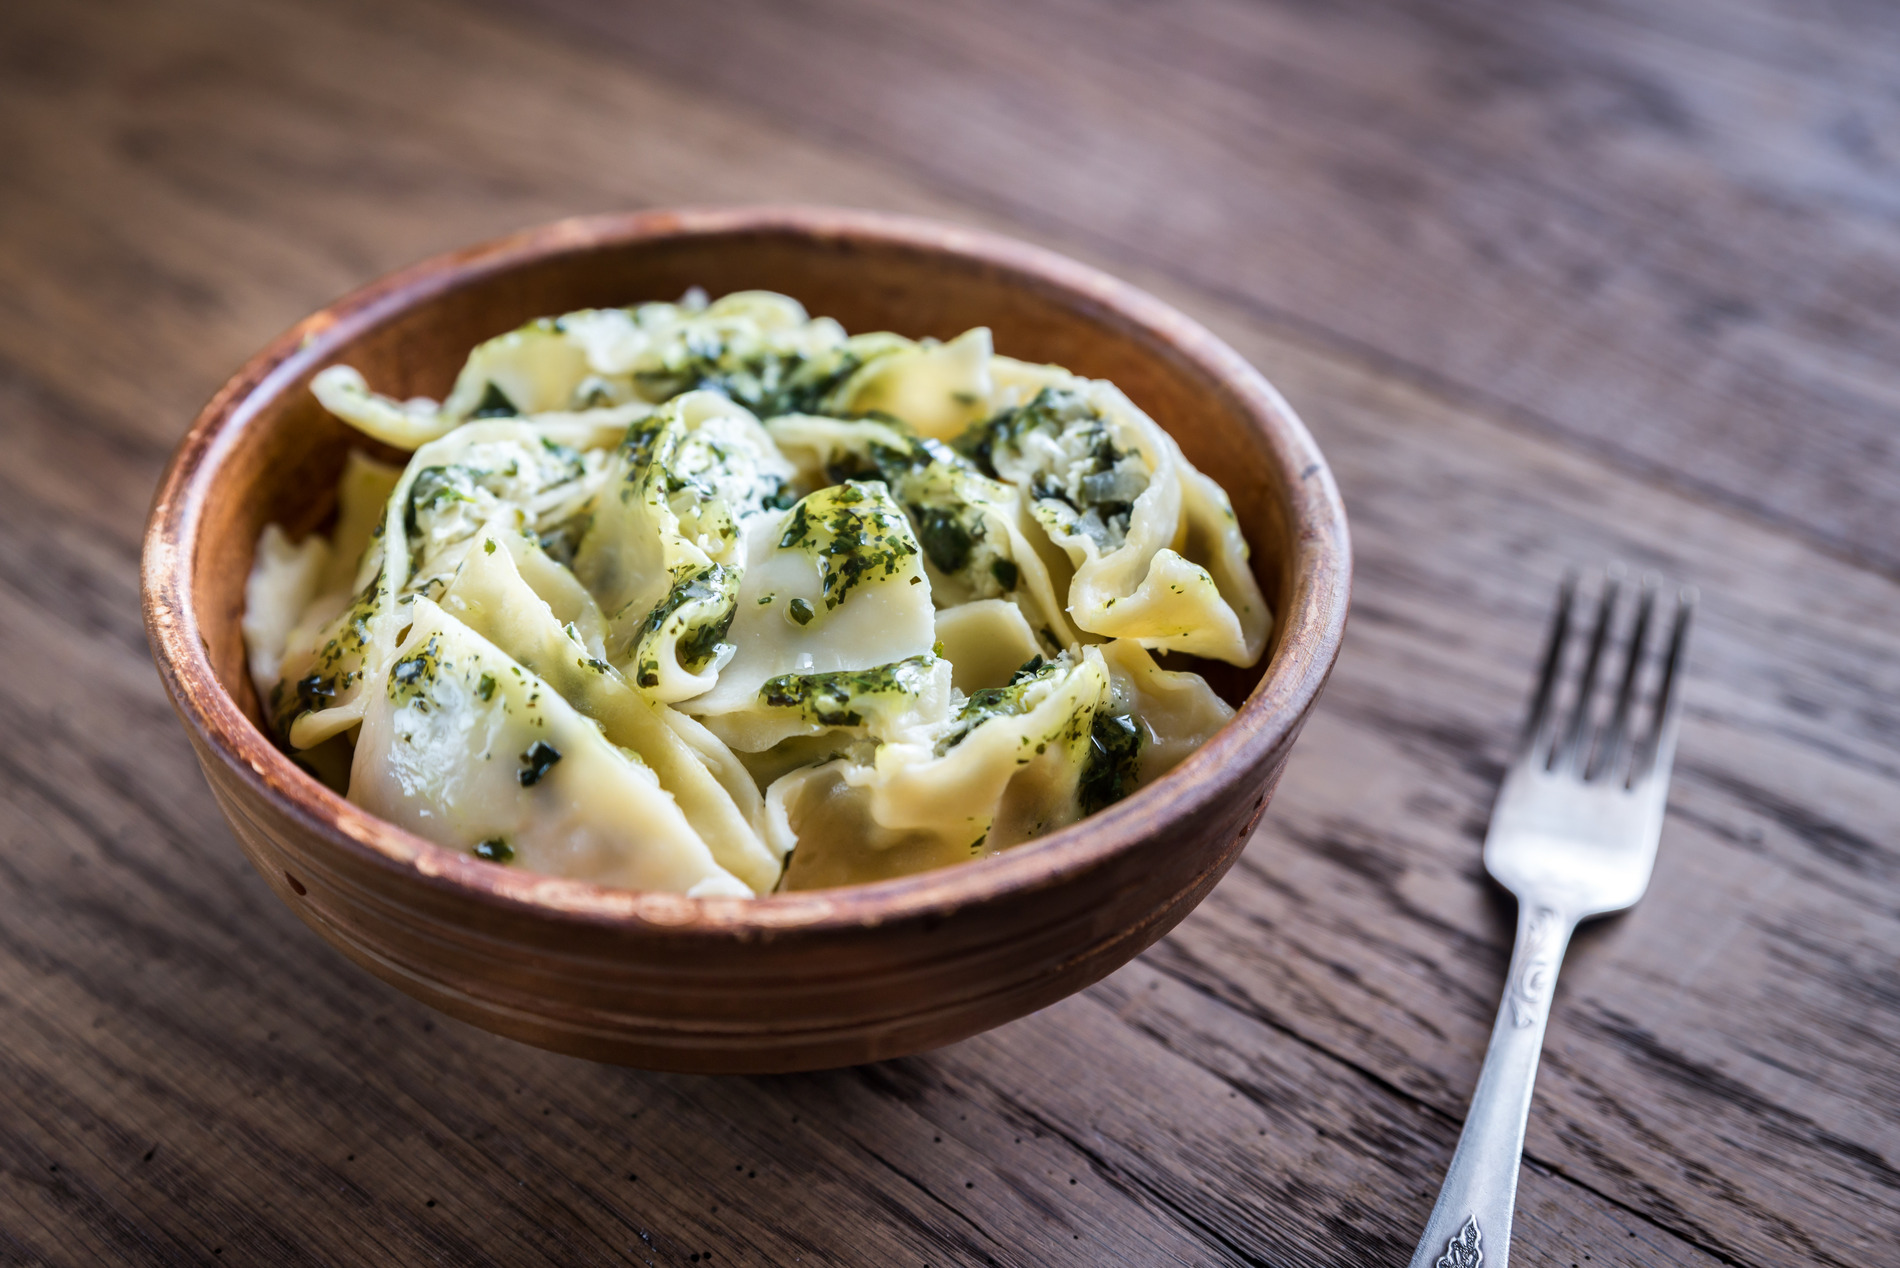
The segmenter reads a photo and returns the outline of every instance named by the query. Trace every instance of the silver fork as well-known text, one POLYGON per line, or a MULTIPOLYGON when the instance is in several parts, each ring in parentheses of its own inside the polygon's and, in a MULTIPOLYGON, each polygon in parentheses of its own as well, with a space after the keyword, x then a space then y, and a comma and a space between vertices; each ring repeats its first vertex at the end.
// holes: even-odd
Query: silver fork
POLYGON ((1518 900, 1517 934, 1507 984, 1473 1101, 1439 1196, 1410 1268, 1506 1268, 1517 1182, 1534 1082, 1559 963, 1579 921, 1627 909, 1644 894, 1656 856, 1676 738, 1684 647, 1696 596, 1692 590, 1678 592, 1648 710, 1640 709, 1647 645, 1658 620, 1659 579, 1643 583, 1620 674, 1600 693, 1599 680, 1613 637, 1623 576, 1614 568, 1606 574, 1593 628, 1582 647, 1582 664, 1567 686, 1563 672, 1576 603, 1575 577, 1564 580, 1520 749, 1499 790, 1484 848, 1484 863, 1491 876, 1518 900), (1599 721, 1601 695, 1608 696, 1609 714, 1599 721))

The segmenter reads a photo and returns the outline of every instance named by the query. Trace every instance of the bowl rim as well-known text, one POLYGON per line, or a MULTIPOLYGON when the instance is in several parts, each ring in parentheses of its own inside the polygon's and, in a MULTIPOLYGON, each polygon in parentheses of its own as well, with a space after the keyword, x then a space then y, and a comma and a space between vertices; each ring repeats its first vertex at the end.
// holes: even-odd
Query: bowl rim
POLYGON ((148 639, 167 691, 201 754, 213 753, 235 776, 314 837, 362 862, 500 910, 574 924, 737 939, 864 929, 902 920, 940 918, 990 899, 1047 888, 1102 864, 1174 821, 1204 810, 1230 780, 1292 742, 1333 668, 1346 623, 1351 577, 1350 538, 1343 504, 1329 466, 1293 409, 1252 365, 1196 321, 1142 290, 1058 253, 987 231, 907 215, 806 205, 777 204, 622 212, 567 218, 436 255, 372 281, 299 321, 253 356, 214 394, 185 433, 161 477, 147 521, 140 586, 148 639), (751 235, 771 232, 823 242, 864 242, 956 257, 1082 299, 1095 319, 1148 333, 1259 419, 1290 503, 1292 601, 1274 616, 1285 632, 1258 683, 1225 727, 1174 770, 1127 799, 1066 828, 996 855, 924 873, 852 886, 741 898, 696 898, 512 871, 429 842, 358 807, 301 771, 248 717, 216 678, 192 598, 199 526, 224 460, 255 417, 289 386, 331 360, 342 346, 416 305, 473 281, 555 256, 591 252, 642 241, 751 235))

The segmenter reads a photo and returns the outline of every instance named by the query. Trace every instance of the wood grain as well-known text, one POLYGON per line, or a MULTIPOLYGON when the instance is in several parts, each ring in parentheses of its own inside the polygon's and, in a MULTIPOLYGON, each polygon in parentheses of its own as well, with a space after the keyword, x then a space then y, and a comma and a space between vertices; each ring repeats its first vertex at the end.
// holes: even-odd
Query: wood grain
MULTIPOLYGON (((1451 1148, 1501 981, 1511 912, 1482 882, 1476 847, 1561 568, 1616 552, 1703 586, 1679 771, 1653 892, 1632 914, 1582 936, 1566 964, 1540 1083, 1515 1251, 1525 1265, 1889 1263, 1900 1219, 1894 830, 1900 797, 1900 587, 1849 559, 1892 554, 1892 519, 1858 519, 1895 468, 1872 447, 1826 508, 1779 480, 1833 423, 1835 366, 1875 396, 1895 380, 1857 350, 1879 334, 1881 137, 1852 162, 1809 139, 1835 116, 1880 122, 1884 7, 1837 8, 1826 22, 1744 5, 1470 8, 1463 37, 1486 48, 1490 97, 1413 97, 1397 122, 1460 153, 1471 205, 1535 243, 1552 202, 1496 203, 1556 175, 1485 136, 1550 127, 1551 65, 1636 66, 1678 95, 1718 94, 1736 113, 1667 144, 1649 128, 1585 132, 1566 178, 1620 217, 1650 178, 1671 201, 1597 252, 1629 286, 1661 269, 1649 238, 1757 247, 1792 271, 1788 286, 1717 255, 1704 282, 1718 293, 1770 294, 1853 336, 1785 382, 1791 422, 1721 442, 1755 500, 1700 486, 1633 451, 1705 443, 1733 398, 1664 306, 1565 289, 1526 246, 1505 252, 1478 299, 1441 262, 1390 287, 1357 254, 1312 261, 1325 236, 1164 214, 1094 229, 1104 187, 1035 207, 929 174, 941 151, 987 182, 1035 182, 1085 160, 1167 173, 1190 136, 1139 77, 1097 81, 1080 110, 1030 76, 1112 47, 1143 65, 1256 41, 1262 22, 1309 32, 1293 61, 1368 67, 1436 9, 1195 8, 1177 36, 1106 8, 1067 47, 913 41, 816 72, 778 48, 806 93, 900 120, 886 60, 924 93, 946 63, 1059 132, 1026 166, 1003 128, 960 123, 939 97, 937 139, 901 161, 799 107, 766 104, 707 55, 689 76, 675 54, 559 37, 542 22, 432 5, 196 2, 0 9, 0 419, 11 457, 0 475, 0 797, 0 1263, 261 1263, 779 1263, 1387 1265, 1404 1260, 1451 1148), (290 322, 365 279, 433 251, 573 211, 771 198, 865 204, 986 222, 1105 265, 1209 322, 1289 393, 1334 463, 1353 515, 1359 571, 1345 654, 1258 837, 1214 897, 1155 950, 1083 997, 937 1054, 822 1076, 728 1080, 633 1074, 533 1052, 439 1019, 342 963, 271 898, 224 831, 146 659, 137 616, 137 533, 164 454, 223 376, 290 322), (1596 400, 1642 347, 1679 377, 1675 410, 1631 411, 1617 450, 1421 361, 1417 348, 1502 340, 1569 347, 1536 367, 1539 399, 1596 400), (1282 275, 1301 277, 1297 312, 1256 303, 1282 275), (1377 325, 1346 340, 1321 309, 1377 325)), ((1231 162, 1185 172, 1203 198, 1272 209, 1240 128, 1291 128, 1356 154, 1370 125, 1320 104, 1267 120, 1229 108, 1231 162)), ((1336 191, 1311 147, 1271 168, 1308 216, 1349 220, 1401 203, 1336 191)), ((1384 147, 1367 168, 1416 176, 1421 162, 1384 147)), ((999 33, 1059 10, 988 14, 999 33)), ((1585 106, 1604 81, 1584 75, 1564 90, 1585 106)), ((922 20, 864 12, 875 32, 922 20)))
POLYGON ((1900 196, 1889 145, 1900 126, 1900 104, 1880 88, 1900 72, 1900 15, 1881 5, 1838 10, 1822 35, 1776 4, 1361 0, 1324 6, 1220 0, 1161 5, 981 0, 959 5, 892 5, 873 0, 612 6, 580 0, 500 0, 496 7, 618 49, 691 89, 718 91, 872 156, 953 197, 1194 285, 1270 322, 1520 424, 1581 443, 1626 467, 1800 530, 1826 545, 1900 576, 1900 466, 1891 365, 1900 358, 1900 196))

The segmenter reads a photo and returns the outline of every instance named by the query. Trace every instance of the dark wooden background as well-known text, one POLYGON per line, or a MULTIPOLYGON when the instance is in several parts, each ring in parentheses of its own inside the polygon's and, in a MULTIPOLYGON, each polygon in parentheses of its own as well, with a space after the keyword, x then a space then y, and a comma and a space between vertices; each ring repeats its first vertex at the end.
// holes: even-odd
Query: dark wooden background
POLYGON ((1900 48, 1900 8, 1875 0, 1280 0, 682 3, 68 2, 0 5, 0 1090, 0 1263, 22 1264, 1390 1265, 1404 1263, 1453 1145, 1499 992, 1512 916, 1481 875, 1478 843, 1529 678, 1548 596, 1566 564, 1616 557, 1697 583, 1705 596, 1663 856, 1644 904, 1578 939, 1560 986, 1526 1157, 1516 1250, 1521 1265, 1900 1265, 1900 48), (877 1066, 782 1079, 660 1077, 549 1056, 440 1019, 340 960, 269 896, 221 824, 148 660, 137 607, 140 526, 160 465, 198 405, 256 346, 341 291, 434 251, 576 211, 794 199, 916 211, 1004 229, 1114 270, 1208 321, 1284 388, 1333 460, 1353 516, 1359 576, 1346 652, 1256 841, 1209 902, 1157 948, 1091 992, 955 1048, 877 1066))

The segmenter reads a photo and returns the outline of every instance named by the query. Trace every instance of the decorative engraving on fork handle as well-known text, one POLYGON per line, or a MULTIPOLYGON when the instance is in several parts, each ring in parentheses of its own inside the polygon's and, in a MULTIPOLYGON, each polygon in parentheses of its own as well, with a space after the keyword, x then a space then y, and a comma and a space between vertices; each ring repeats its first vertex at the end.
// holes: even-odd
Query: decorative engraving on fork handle
POLYGON ((1484 1257, 1480 1247, 1481 1231, 1474 1214, 1450 1241, 1444 1254, 1438 1258, 1433 1268, 1479 1268, 1484 1257))
POLYGON ((1563 925, 1555 909, 1539 906, 1530 914, 1522 962, 1509 985, 1507 995, 1514 1026, 1526 1029, 1536 1022, 1548 1005, 1563 938, 1563 925))

